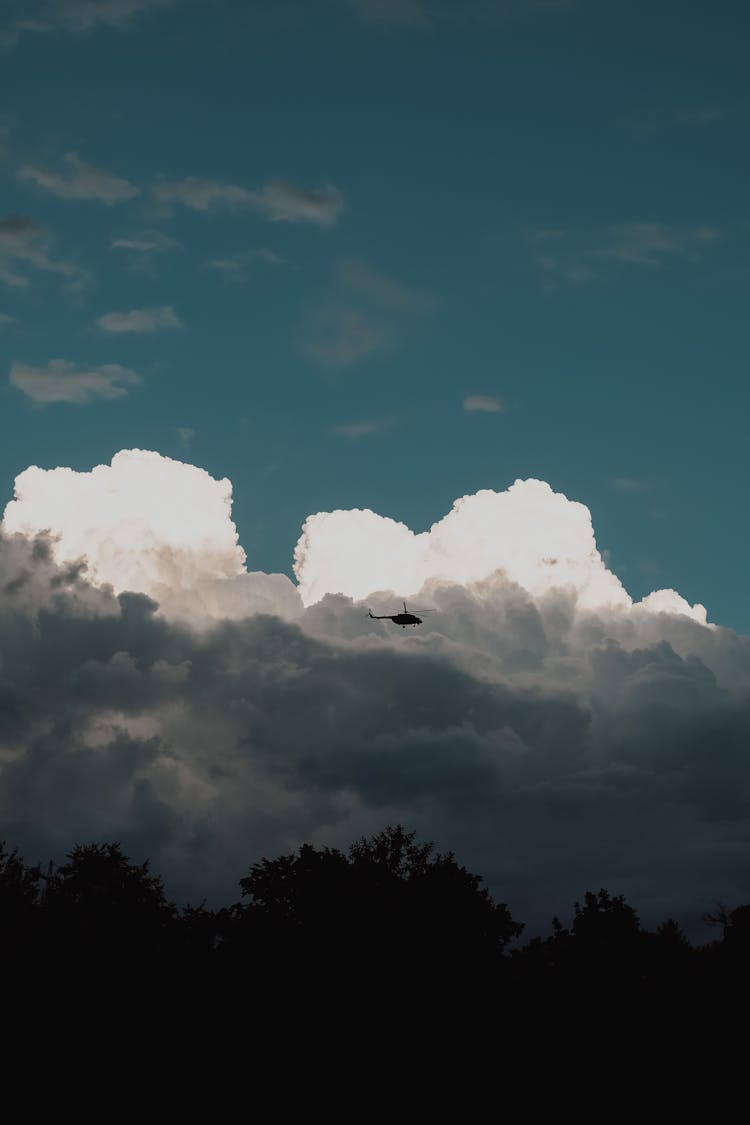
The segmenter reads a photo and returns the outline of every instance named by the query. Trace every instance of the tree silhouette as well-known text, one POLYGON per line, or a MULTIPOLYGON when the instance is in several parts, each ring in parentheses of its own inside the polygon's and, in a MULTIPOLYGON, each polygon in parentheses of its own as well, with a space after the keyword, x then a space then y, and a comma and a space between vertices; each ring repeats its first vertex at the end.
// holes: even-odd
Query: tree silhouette
POLYGON ((433 979, 439 967, 441 981, 474 973, 493 965, 509 941, 523 930, 503 904, 495 903, 479 878, 457 863, 452 853, 435 853, 433 843, 416 843, 416 835, 399 825, 352 844, 347 855, 338 850, 304 845, 295 853, 256 863, 240 884, 245 902, 234 907, 233 923, 223 945, 223 952, 237 955, 252 948, 266 965, 294 966, 302 974, 323 973, 329 981, 341 983, 350 974, 373 981, 433 979))
POLYGON ((572 932, 577 941, 586 945, 590 950, 601 949, 609 951, 632 948, 640 932, 640 923, 638 915, 634 909, 626 903, 624 896, 611 896, 607 890, 602 889, 596 894, 586 891, 583 904, 575 902, 572 932))
POLYGON ((17 849, 7 852, 4 841, 0 841, 0 951, 7 956, 12 956, 27 948, 37 934, 37 913, 40 895, 40 869, 36 867, 27 867, 17 849))
POLYGON ((176 910, 166 899, 161 879, 148 873, 148 860, 141 865, 130 863, 119 842, 98 844, 76 845, 68 855, 67 860, 48 877, 43 903, 46 926, 51 937, 66 956, 88 963, 117 959, 123 968, 167 951, 173 938, 176 910))
POLYGON ((26 866, 21 855, 0 843, 0 951, 47 992, 53 982, 74 1003, 86 987, 107 1006, 115 993, 122 1004, 153 999, 193 1020, 197 1004, 210 1020, 222 1018, 242 997, 270 1015, 304 999, 311 1014, 332 1003, 352 1014, 380 1012, 390 1020, 396 1002, 430 1034, 432 1020, 442 1020, 449 1009, 471 1018, 500 1011, 537 1012, 580 1003, 599 1005, 603 992, 619 1016, 633 1003, 643 1009, 654 1000, 664 1014, 711 1001, 716 994, 735 995, 738 981, 747 982, 750 966, 750 903, 730 909, 722 905, 703 919, 722 931, 721 939, 695 949, 675 920, 668 917, 653 933, 643 930, 636 910, 620 895, 588 891, 574 906, 569 926, 554 918, 551 932, 507 953, 524 928, 450 852, 441 853, 399 825, 354 842, 346 851, 304 844, 295 852, 255 863, 240 882, 242 901, 218 910, 188 906, 180 911, 167 899, 161 879, 150 872, 148 862, 133 864, 117 842, 76 845, 59 867, 26 866))

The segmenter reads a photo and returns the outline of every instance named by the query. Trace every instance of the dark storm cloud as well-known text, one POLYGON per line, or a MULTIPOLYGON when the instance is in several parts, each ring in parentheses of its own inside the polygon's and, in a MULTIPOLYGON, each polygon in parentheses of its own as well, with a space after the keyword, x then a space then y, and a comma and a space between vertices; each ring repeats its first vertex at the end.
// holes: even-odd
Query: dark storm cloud
POLYGON ((147 597, 90 587, 82 566, 56 567, 48 540, 6 536, 0 540, 0 819, 2 834, 34 858, 57 854, 78 839, 122 838, 133 855, 149 855, 177 896, 226 901, 249 862, 307 840, 340 844, 395 820, 409 824, 481 872, 533 931, 592 885, 626 893, 647 913, 672 911, 691 923, 717 896, 732 902, 747 898, 750 837, 749 696, 750 640, 682 617, 645 613, 583 613, 559 590, 537 600, 498 575, 470 588, 439 584, 426 591, 437 611, 427 632, 410 634, 374 622, 347 598, 329 596, 289 621, 269 614, 224 620, 197 630, 168 621, 147 597))

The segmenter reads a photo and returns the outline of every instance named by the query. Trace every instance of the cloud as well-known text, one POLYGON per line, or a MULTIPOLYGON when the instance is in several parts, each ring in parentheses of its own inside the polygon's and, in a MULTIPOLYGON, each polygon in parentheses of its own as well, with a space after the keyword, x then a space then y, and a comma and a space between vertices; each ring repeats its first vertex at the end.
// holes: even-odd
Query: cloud
POLYGON ((257 194, 239 185, 224 184, 214 180, 189 177, 182 180, 171 180, 164 178, 158 180, 154 188, 154 195, 159 202, 168 205, 178 204, 195 211, 205 211, 224 208, 231 210, 251 209, 256 205, 257 194))
POLYGON ((660 223, 626 223, 606 226, 588 231, 568 231, 561 229, 538 230, 529 237, 530 246, 545 286, 552 290, 563 284, 585 284, 599 276, 603 270, 619 266, 661 268, 673 261, 696 263, 709 250, 722 241, 724 233, 720 228, 706 225, 687 228, 679 228, 660 223))
POLYGON ((0 327, 9 325, 15 323, 15 318, 8 314, 0 313, 0 327))
POLYGON ((261 261, 267 264, 277 266, 286 264, 286 259, 277 253, 266 248, 259 248, 250 250, 234 252, 228 257, 210 259, 205 263, 206 267, 222 275, 225 281, 239 283, 246 281, 246 270, 249 264, 254 261, 261 261))
POLYGON ((0 241, 12 241, 21 240, 40 234, 43 230, 34 220, 27 216, 13 215, 0 220, 0 241))
POLYGON ((65 468, 47 470, 31 467, 16 479, 16 499, 5 508, 4 523, 7 530, 32 535, 47 529, 56 539, 56 559, 69 563, 85 555, 90 577, 121 592, 129 589, 160 597, 164 588, 189 589, 196 574, 227 579, 242 573, 245 558, 233 523, 229 518, 232 489, 228 479, 216 481, 204 470, 143 450, 126 450, 117 454, 110 465, 99 465, 90 473, 77 473, 65 468))
POLYGON ((331 434, 353 440, 383 432, 395 424, 396 420, 393 416, 387 418, 368 420, 338 425, 331 428, 331 434))
POLYGON ((83 162, 75 152, 65 154, 63 160, 64 170, 60 172, 47 171, 32 165, 23 166, 17 173, 19 179, 23 181, 31 181, 43 190, 61 199, 68 200, 93 200, 109 206, 128 201, 140 195, 140 189, 127 180, 112 173, 83 162))
POLYGON ((321 365, 334 368, 345 367, 361 361, 375 353, 389 350, 394 341, 393 327, 385 320, 360 309, 337 304, 333 304, 316 309, 308 319, 304 329, 302 347, 306 355, 321 365))
POLYGON ((504 406, 501 400, 495 397, 483 395, 471 395, 463 399, 463 410, 470 413, 478 412, 489 413, 498 413, 503 412, 504 406))
POLYGON ((0 219, 0 281, 10 288, 27 289, 31 286, 28 270, 56 274, 67 279, 67 288, 72 291, 80 289, 87 280, 86 273, 73 263, 54 258, 50 255, 51 237, 35 220, 27 216, 14 215, 0 219))
POLYGON ((588 509, 557 494, 543 481, 518 481, 503 494, 487 490, 456 500, 452 511, 427 532, 415 534, 404 525, 366 510, 321 512, 307 519, 295 552, 295 571, 304 603, 319 601, 326 593, 339 593, 359 600, 376 590, 400 590, 406 595, 415 594, 433 579, 467 585, 500 571, 537 598, 556 587, 574 589, 579 603, 586 608, 630 605, 630 600, 620 581, 606 567, 596 547, 588 509))
POLYGON ((176 239, 155 230, 147 230, 133 236, 113 238, 110 243, 110 249, 119 249, 140 255, 158 254, 171 250, 181 249, 181 243, 176 239))
POLYGON ((48 4, 47 9, 53 11, 60 25, 74 32, 87 32, 101 24, 108 27, 117 28, 124 26, 136 16, 148 10, 170 6, 175 0, 55 0, 55 4, 48 4))
POLYGON ((196 435, 195 429, 188 427, 178 427, 177 431, 181 444, 186 450, 191 444, 196 435))
POLYGON ((269 183, 257 191, 242 186, 190 176, 181 180, 159 179, 154 188, 154 194, 158 202, 168 207, 180 205, 194 211, 205 212, 214 210, 251 211, 272 222, 307 222, 322 226, 331 226, 336 223, 343 206, 343 195, 339 189, 330 185, 317 189, 303 189, 280 180, 269 183))
POLYGON ((702 250, 715 245, 723 239, 723 233, 719 228, 708 226, 680 229, 654 223, 631 223, 610 226, 607 231, 607 243, 598 248, 597 252, 600 257, 628 263, 650 266, 661 266, 672 256, 690 260, 697 260, 702 250))
POLYGON ((725 111, 721 108, 717 106, 706 106, 686 111, 681 114, 679 120, 686 124, 701 126, 711 124, 722 119, 725 115, 725 111))
POLYGON ((653 482, 645 478, 617 477, 612 480, 612 486, 616 491, 627 494, 642 494, 650 491, 653 487, 653 482))
POLYGON ((169 252, 181 250, 183 245, 178 239, 168 236, 157 230, 145 230, 131 235, 112 238, 110 242, 110 249, 124 255, 126 264, 129 269, 155 276, 157 264, 161 257, 169 252))
POLYGON ((245 278, 243 265, 237 257, 212 259, 205 262, 206 268, 213 270, 223 275, 225 280, 236 281, 244 281, 245 278))
POLYGON ((10 0, 8 7, 10 13, 19 12, 0 31, 0 44, 14 45, 24 33, 47 33, 60 30, 76 33, 88 33, 98 28, 121 29, 129 26, 136 17, 147 11, 171 6, 175 0, 10 0))
POLYGON ((391 351, 415 322, 429 310, 430 302, 426 297, 362 262, 346 259, 337 264, 334 288, 331 297, 307 314, 300 331, 300 346, 304 354, 323 367, 342 368, 361 362, 371 356, 391 351))
POLYGON ((88 370, 77 369, 75 365, 60 359, 50 360, 46 367, 34 367, 18 362, 12 363, 9 382, 34 402, 44 404, 63 402, 74 404, 87 404, 98 399, 110 400, 127 395, 129 387, 137 385, 141 379, 135 372, 116 364, 108 364, 88 370))
POLYGON ((305 190, 283 181, 275 181, 265 186, 260 194, 261 209, 270 221, 309 222, 324 226, 331 226, 336 223, 343 206, 343 196, 340 190, 330 185, 314 190, 305 190))
POLYGON ((113 312, 105 314, 97 318, 95 323, 102 331, 112 334, 150 334, 162 329, 178 329, 184 327, 171 306, 151 308, 135 309, 123 313, 113 312))
POLYGON ((356 259, 343 259, 338 266, 338 276, 340 285, 349 294, 365 300, 375 306, 392 313, 409 314, 425 313, 431 304, 426 297, 366 263, 356 259))
POLYGON ((588 510, 535 480, 462 498, 429 532, 420 535, 369 511, 318 513, 307 520, 298 551, 299 589, 285 576, 249 572, 231 517, 231 483, 155 453, 130 449, 88 473, 30 468, 20 475, 0 529, 0 811, 6 836, 33 857, 61 854, 75 840, 116 838, 165 875, 171 895, 220 903, 236 898, 236 880, 258 856, 278 854, 305 840, 339 845, 388 823, 405 822, 480 873, 534 934, 592 886, 626 894, 650 925, 671 913, 693 928, 712 901, 747 902, 750 766, 746 746, 750 639, 705 623, 701 613, 668 590, 634 604, 598 553, 588 510), (405 631, 367 617, 366 606, 390 611, 415 588, 415 604, 435 609, 421 629, 405 631), (359 604, 345 590, 371 586, 359 604))

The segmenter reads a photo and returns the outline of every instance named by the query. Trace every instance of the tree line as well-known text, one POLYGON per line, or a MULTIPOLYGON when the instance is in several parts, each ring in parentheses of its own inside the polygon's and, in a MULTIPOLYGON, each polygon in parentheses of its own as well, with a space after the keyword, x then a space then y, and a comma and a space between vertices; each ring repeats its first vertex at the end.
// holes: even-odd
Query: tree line
POLYGON ((643 928, 636 910, 621 896, 587 890, 573 906, 570 922, 553 919, 549 934, 523 943, 523 927, 505 903, 495 901, 478 876, 399 825, 353 843, 347 851, 305 844, 293 853, 255 862, 241 882, 238 902, 215 911, 202 904, 179 908, 167 898, 162 880, 150 871, 149 863, 133 864, 118 842, 75 845, 61 865, 28 865, 18 851, 0 845, 0 952, 4 964, 39 972, 50 966, 64 966, 71 980, 128 988, 139 981, 214 991, 225 998, 239 988, 256 996, 305 989, 370 1003, 385 999, 394 992, 490 1001, 501 995, 508 1000, 607 994, 625 997, 679 993, 700 998, 745 978, 750 960, 750 905, 719 907, 704 918, 713 929, 711 939, 699 946, 690 942, 677 922, 669 917, 652 931, 643 928))

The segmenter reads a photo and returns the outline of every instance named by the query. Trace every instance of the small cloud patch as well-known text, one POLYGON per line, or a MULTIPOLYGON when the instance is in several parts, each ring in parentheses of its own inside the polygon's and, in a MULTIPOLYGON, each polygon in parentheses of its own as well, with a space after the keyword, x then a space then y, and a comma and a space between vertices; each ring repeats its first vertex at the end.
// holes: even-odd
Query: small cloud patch
POLYGON ((79 369, 73 364, 60 359, 50 360, 46 367, 36 367, 16 362, 11 367, 9 382, 34 402, 44 405, 53 403, 88 404, 98 399, 108 400, 123 397, 128 394, 129 388, 140 383, 140 378, 134 371, 116 364, 109 364, 89 369, 79 369))
POLYGON ((463 399, 463 409, 468 413, 500 413, 504 411, 504 405, 500 399, 492 396, 482 395, 471 395, 463 399))
POLYGON ((153 308, 135 309, 125 312, 112 312, 99 317, 95 322, 102 331, 113 334, 150 334, 162 329, 178 329, 182 327, 182 323, 171 306, 153 308))
POLYGON ((125 178, 82 161, 75 152, 65 154, 62 171, 50 171, 31 165, 25 165, 18 172, 18 178, 23 181, 31 181, 43 190, 61 199, 70 200, 92 200, 110 206, 130 200, 140 194, 140 189, 125 178))

